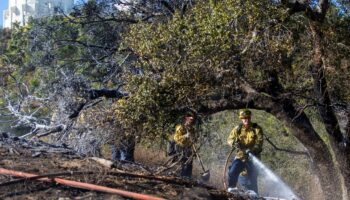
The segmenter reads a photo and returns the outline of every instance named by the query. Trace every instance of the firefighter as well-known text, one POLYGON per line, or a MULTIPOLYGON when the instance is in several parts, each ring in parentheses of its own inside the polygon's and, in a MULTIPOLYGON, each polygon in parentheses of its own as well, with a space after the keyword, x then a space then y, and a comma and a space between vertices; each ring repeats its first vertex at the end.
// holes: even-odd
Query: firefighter
POLYGON ((239 118, 241 119, 241 123, 233 129, 229 135, 228 139, 228 143, 231 147, 236 149, 237 151, 236 155, 229 169, 228 174, 228 192, 232 192, 237 190, 236 186, 240 173, 247 175, 244 179, 243 183, 247 188, 245 189, 251 190, 258 194, 257 181, 257 171, 249 157, 250 154, 259 157, 262 150, 263 140, 263 132, 261 127, 255 123, 251 123, 251 116, 252 114, 250 110, 244 109, 239 112, 239 118))
POLYGON ((196 137, 195 134, 195 130, 194 126, 195 122, 195 116, 190 114, 187 114, 184 119, 184 123, 176 125, 175 130, 174 139, 176 152, 180 156, 181 170, 181 175, 182 177, 191 178, 192 174, 193 162, 193 153, 192 146, 194 143, 196 137))

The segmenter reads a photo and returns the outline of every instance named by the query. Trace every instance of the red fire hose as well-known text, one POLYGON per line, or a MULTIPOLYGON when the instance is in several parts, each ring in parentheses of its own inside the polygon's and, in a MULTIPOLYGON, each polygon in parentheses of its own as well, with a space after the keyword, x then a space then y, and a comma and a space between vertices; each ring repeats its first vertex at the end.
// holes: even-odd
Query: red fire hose
MULTIPOLYGON (((103 192, 121 195, 122 196, 135 199, 144 200, 166 200, 163 198, 161 198, 143 194, 136 193, 118 189, 101 186, 82 182, 74 181, 58 178, 51 178, 53 179, 45 178, 41 178, 37 180, 48 182, 53 182, 72 187, 77 188, 103 192)), ((17 177, 21 177, 28 178, 37 176, 38 175, 18 171, 3 169, 5 168, 0 168, 0 174, 8 175, 17 177)))

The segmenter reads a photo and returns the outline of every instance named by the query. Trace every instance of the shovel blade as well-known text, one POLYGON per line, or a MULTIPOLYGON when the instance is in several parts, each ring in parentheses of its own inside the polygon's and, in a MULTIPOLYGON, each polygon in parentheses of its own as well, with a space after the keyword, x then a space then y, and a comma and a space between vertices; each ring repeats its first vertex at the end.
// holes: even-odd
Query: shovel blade
POLYGON ((206 172, 201 173, 201 179, 204 181, 209 181, 210 177, 210 171, 208 170, 204 171, 206 172))

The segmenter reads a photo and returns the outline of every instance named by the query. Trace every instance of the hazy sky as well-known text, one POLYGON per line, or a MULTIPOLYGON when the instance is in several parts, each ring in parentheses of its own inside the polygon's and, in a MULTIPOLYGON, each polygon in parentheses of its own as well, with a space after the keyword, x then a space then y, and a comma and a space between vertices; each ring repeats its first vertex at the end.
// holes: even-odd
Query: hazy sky
POLYGON ((2 27, 3 21, 3 12, 6 8, 7 10, 8 4, 8 0, 0 0, 0 15, 1 13, 0 18, 0 27, 2 27))
MULTIPOLYGON (((9 0, 0 0, 0 28, 2 27, 3 23, 3 12, 6 8, 7 10, 9 0)), ((331 0, 331 2, 337 6, 338 6, 338 5, 335 0, 331 0)), ((83 1, 87 1, 85 0, 74 0, 75 2, 75 3, 83 1)))
MULTIPOLYGON (((3 12, 6 8, 7 10, 9 0, 0 0, 0 28, 2 28, 3 22, 3 12)), ((75 4, 76 2, 80 2, 83 0, 75 0, 75 4)))

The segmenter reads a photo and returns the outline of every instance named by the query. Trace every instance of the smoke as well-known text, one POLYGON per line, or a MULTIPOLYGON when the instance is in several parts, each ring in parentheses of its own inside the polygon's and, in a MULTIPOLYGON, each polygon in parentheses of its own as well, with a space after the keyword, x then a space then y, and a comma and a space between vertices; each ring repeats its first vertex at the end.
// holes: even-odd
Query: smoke
POLYGON ((275 174, 257 158, 253 155, 250 154, 250 156, 254 165, 257 169, 260 175, 262 183, 263 186, 264 184, 265 191, 268 191, 268 193, 265 193, 264 196, 269 196, 274 197, 278 199, 295 200, 300 200, 300 199, 292 190, 289 186, 285 183, 275 174))

